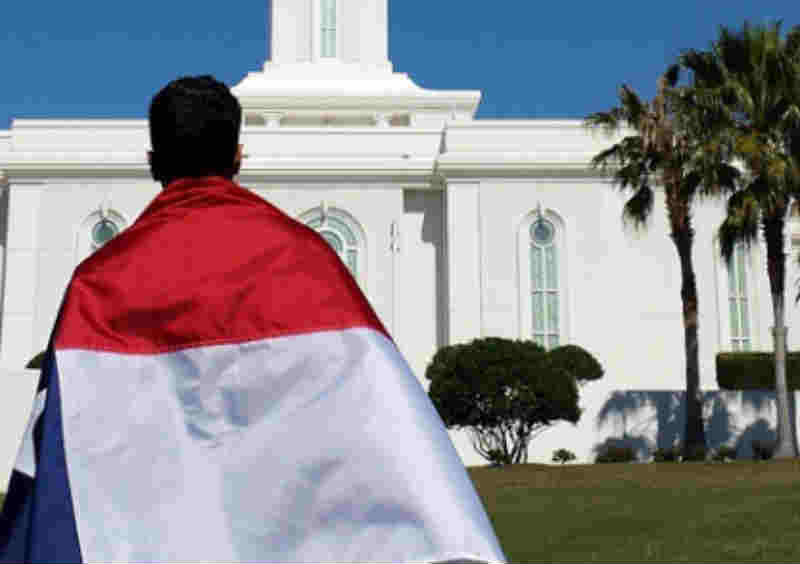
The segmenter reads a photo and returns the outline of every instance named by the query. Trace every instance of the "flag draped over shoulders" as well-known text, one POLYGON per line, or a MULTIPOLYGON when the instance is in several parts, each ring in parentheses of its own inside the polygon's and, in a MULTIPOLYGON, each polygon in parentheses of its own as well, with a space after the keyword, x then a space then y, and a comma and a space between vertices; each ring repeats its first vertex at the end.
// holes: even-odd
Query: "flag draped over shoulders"
POLYGON ((345 266, 319 235, 231 181, 212 177, 173 182, 153 200, 133 225, 78 266, 67 289, 49 345, 28 429, 21 445, 0 521, 0 561, 171 561, 368 562, 505 561, 485 511, 435 409, 345 266))

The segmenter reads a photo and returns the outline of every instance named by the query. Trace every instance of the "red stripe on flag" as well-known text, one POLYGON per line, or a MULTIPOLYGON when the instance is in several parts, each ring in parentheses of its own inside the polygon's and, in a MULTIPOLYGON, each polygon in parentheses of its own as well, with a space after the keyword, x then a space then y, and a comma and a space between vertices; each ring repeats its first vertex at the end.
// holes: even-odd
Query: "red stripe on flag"
POLYGON ((68 289, 55 339, 56 349, 72 348, 130 353, 156 353, 196 346, 238 342, 319 331, 366 327, 388 334, 358 286, 333 250, 315 231, 299 223, 253 193, 219 177, 178 181, 166 187, 132 225, 78 266, 68 289))

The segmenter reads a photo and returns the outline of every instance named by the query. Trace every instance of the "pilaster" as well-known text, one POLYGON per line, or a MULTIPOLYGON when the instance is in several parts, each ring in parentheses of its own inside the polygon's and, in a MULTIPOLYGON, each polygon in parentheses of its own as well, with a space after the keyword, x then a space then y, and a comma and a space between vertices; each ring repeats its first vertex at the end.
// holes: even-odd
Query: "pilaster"
POLYGON ((448 179, 445 191, 445 226, 448 303, 447 314, 448 344, 463 343, 482 336, 481 307, 482 300, 481 278, 480 187, 479 182, 474 180, 465 181, 448 179))

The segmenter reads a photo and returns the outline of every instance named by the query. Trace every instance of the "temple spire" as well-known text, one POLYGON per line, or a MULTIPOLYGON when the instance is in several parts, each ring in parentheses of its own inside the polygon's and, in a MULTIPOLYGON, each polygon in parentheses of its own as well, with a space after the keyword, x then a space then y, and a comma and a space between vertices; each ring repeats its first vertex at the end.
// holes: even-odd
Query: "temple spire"
POLYGON ((392 68, 388 58, 388 0, 271 0, 271 58, 265 65, 265 70, 270 67, 315 63, 329 64, 336 62, 360 67, 364 70, 391 72, 392 68))

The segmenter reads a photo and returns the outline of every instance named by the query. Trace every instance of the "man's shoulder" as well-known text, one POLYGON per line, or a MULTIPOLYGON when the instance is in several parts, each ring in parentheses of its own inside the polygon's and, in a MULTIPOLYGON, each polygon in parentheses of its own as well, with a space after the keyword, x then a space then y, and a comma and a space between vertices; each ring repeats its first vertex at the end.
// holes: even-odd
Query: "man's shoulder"
POLYGON ((241 255, 242 259, 273 249, 302 248, 302 253, 318 257, 334 253, 322 237, 314 230, 277 207, 252 190, 232 182, 217 185, 211 190, 188 193, 160 195, 142 213, 134 223, 82 262, 75 271, 75 277, 98 274, 103 271, 116 271, 139 264, 146 269, 156 264, 193 257, 204 262, 211 257, 230 254, 241 255))

